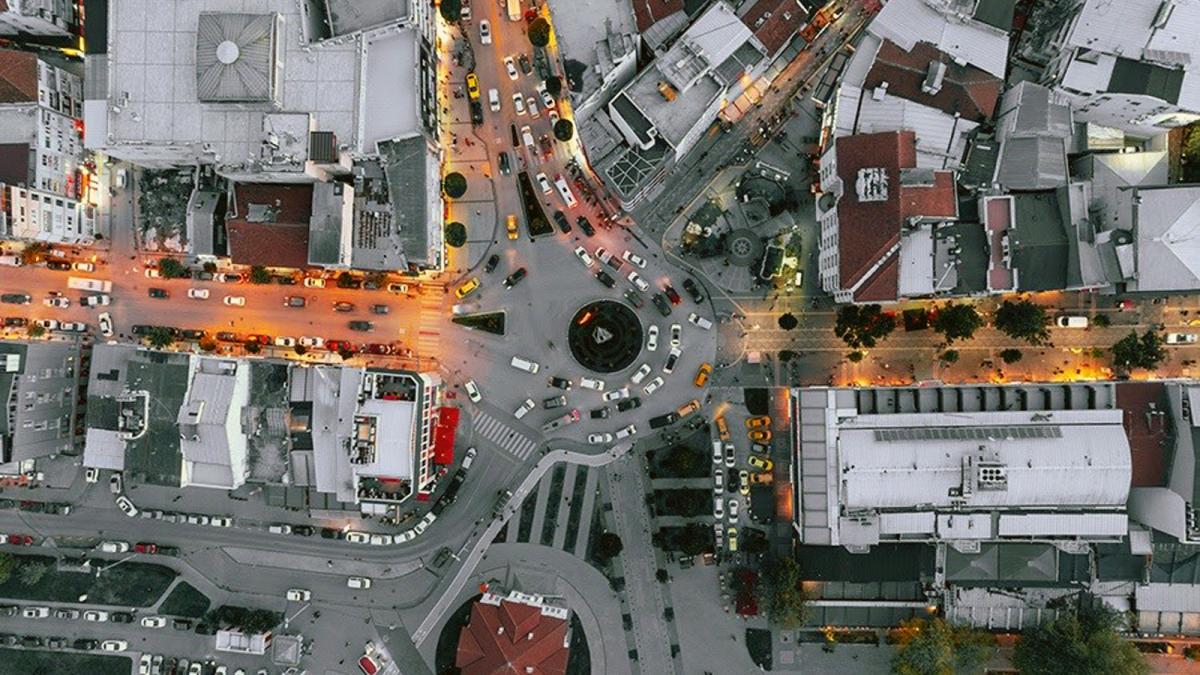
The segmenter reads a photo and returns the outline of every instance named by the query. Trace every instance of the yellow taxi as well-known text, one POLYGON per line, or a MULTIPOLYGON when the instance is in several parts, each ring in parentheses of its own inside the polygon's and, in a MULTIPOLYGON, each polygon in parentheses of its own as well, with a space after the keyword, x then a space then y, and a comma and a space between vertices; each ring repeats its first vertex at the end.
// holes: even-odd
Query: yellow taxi
POLYGON ((703 387, 706 383, 713 370, 711 364, 705 363, 700 366, 694 379, 694 385, 697 387, 703 387))
POLYGON ((519 235, 516 217, 514 214, 508 214, 506 221, 506 228, 508 239, 513 240, 517 239, 519 235))
POLYGON ((772 436, 770 429, 753 429, 748 432, 748 437, 753 441, 764 443, 769 442, 772 436))
POLYGON ((725 419, 722 415, 715 418, 715 421, 719 438, 721 441, 728 441, 730 438, 730 433, 725 419))
POLYGON ((745 425, 747 429, 765 428, 770 425, 771 420, 769 416, 758 416, 745 419, 745 425))
POLYGON ((680 418, 685 417, 699 410, 701 405, 699 401, 694 399, 677 409, 677 413, 680 418))
POLYGON ((749 455, 748 462, 751 466, 764 472, 770 472, 773 468, 773 462, 771 459, 762 457, 755 455, 749 455))
POLYGON ((462 299, 477 289, 480 285, 480 281, 478 277, 476 277, 469 280, 461 286, 455 291, 455 294, 458 299, 462 299))
POLYGON ((471 100, 478 100, 480 96, 480 90, 478 86, 478 80, 476 75, 472 72, 467 74, 466 78, 466 82, 468 94, 471 100))

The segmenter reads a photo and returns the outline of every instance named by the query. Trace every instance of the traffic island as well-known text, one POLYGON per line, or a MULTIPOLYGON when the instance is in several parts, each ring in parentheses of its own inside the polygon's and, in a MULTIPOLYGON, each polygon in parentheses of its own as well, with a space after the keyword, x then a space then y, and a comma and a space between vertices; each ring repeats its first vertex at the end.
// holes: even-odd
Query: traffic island
POLYGON ((611 300, 600 300, 582 306, 574 315, 568 330, 568 344, 575 360, 590 371, 602 373, 611 373, 621 371, 631 366, 640 353, 643 342, 643 328, 635 312, 623 303, 611 300))

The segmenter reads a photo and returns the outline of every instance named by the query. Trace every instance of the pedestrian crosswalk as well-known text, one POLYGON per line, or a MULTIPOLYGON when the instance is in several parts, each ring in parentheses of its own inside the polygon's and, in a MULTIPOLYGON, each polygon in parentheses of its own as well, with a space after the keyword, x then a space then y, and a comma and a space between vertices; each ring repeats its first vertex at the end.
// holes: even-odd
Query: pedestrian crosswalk
POLYGON ((413 347, 417 353, 423 356, 436 356, 442 354, 441 343, 441 329, 444 321, 442 314, 445 310, 445 300, 443 296, 430 293, 423 293, 420 297, 420 310, 416 341, 413 347))
POLYGON ((476 415, 476 421, 475 430, 485 439, 499 446, 505 451, 511 454, 518 460, 522 461, 528 458, 537 445, 535 441, 518 432, 489 414, 480 410, 476 415))

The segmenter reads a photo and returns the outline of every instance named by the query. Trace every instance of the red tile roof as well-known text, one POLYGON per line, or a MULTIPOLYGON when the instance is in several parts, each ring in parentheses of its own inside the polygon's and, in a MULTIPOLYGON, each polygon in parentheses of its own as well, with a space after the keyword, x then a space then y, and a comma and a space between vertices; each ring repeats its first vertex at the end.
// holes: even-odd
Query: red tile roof
POLYGON ((0 49, 0 103, 25 103, 38 101, 38 84, 37 55, 31 52, 6 49, 0 49))
POLYGON ((685 8, 683 0, 631 0, 634 15, 637 26, 639 32, 644 32, 660 20, 685 8))
POLYGON ((567 633, 567 621, 542 615, 538 607, 502 599, 499 606, 477 602, 472 606, 470 621, 460 635, 454 664, 463 675, 561 675, 565 674, 568 658, 568 650, 564 645, 567 633))
MULTIPOLYGON (((933 186, 901 186, 900 179, 902 170, 916 167, 915 134, 911 130, 841 137, 837 139, 835 147, 837 171, 843 185, 843 194, 838 203, 839 286, 844 289, 854 288, 875 265, 896 254, 894 250, 900 239, 902 227, 908 218, 923 217, 956 217, 957 205, 953 172, 935 171, 933 186), (887 182, 887 198, 876 201, 859 201, 856 184, 861 169, 883 168, 887 182)), ((854 297, 874 300, 895 300, 898 287, 898 262, 887 261, 876 270, 873 279, 865 281, 854 297)))
POLYGON ((312 185, 238 184, 235 189, 238 217, 226 220, 230 257, 236 264, 257 265, 302 269, 308 266, 309 220, 311 215, 312 185), (273 212, 273 222, 251 222, 246 219, 251 205, 269 207, 273 212))
POLYGON ((883 302, 894 301, 898 298, 899 278, 899 263, 900 257, 898 251, 892 253, 884 264, 879 267, 854 293, 853 298, 855 302, 883 302))
POLYGON ((1116 385, 1116 404, 1123 412, 1123 424, 1130 442, 1133 487, 1156 487, 1164 485, 1166 474, 1166 451, 1172 432, 1168 401, 1163 383, 1151 382, 1121 382, 1116 385), (1162 414, 1153 414, 1157 410, 1162 414))
POLYGON ((807 17, 807 12, 798 0, 759 0, 741 16, 743 22, 765 46, 769 55, 775 55, 803 25, 807 17))
POLYGON ((890 41, 884 40, 876 55, 874 63, 864 82, 864 89, 872 89, 886 82, 889 94, 938 109, 949 114, 959 113, 964 119, 981 122, 991 119, 1003 87, 1003 81, 975 66, 957 64, 950 55, 925 42, 917 42, 910 52, 890 41), (931 62, 940 62, 947 65, 941 88, 936 94, 927 94, 922 89, 931 62))

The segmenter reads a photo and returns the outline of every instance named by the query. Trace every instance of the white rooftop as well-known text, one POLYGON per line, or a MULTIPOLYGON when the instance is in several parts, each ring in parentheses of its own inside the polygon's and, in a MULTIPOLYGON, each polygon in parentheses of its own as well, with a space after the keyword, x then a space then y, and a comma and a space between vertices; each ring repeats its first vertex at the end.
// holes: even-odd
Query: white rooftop
POLYGON ((404 86, 405 82, 414 82, 403 78, 403 74, 415 72, 418 55, 417 33, 413 29, 388 32, 368 38, 364 52, 364 68, 363 105, 359 132, 362 152, 375 154, 377 142, 412 136, 420 131, 418 93, 414 86, 404 86))
POLYGON ((909 51, 918 42, 927 42, 937 46, 940 50, 965 61, 1001 79, 1005 77, 1009 41, 1007 35, 978 21, 950 17, 938 10, 950 3, 943 0, 889 0, 868 27, 868 31, 879 38, 888 39, 909 51))
POLYGON ((1195 39, 1200 32, 1200 4, 1191 1, 1157 0, 1088 0, 1084 5, 1065 41, 1067 45, 1080 47, 1122 56, 1136 60, 1148 59, 1187 64, 1200 52, 1200 40, 1195 39))
POLYGON ((1115 217, 1119 228, 1133 230, 1136 254, 1136 288, 1140 291, 1194 290, 1200 288, 1200 187, 1180 185, 1160 188, 1124 189, 1118 191, 1115 217))

